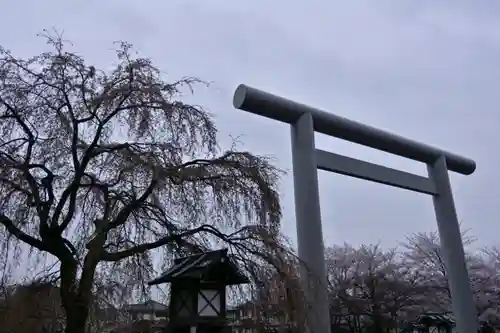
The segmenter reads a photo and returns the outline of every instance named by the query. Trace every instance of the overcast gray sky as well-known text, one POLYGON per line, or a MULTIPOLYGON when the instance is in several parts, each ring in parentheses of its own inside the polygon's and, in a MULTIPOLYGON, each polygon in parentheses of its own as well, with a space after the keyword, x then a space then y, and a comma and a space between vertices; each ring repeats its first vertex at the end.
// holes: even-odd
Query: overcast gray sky
MULTIPOLYGON (((110 66, 113 54, 110 50, 114 40, 128 40, 174 78, 191 75, 215 82, 208 90, 200 89, 195 99, 214 113, 221 131, 221 142, 229 143, 228 137, 241 135, 242 149, 275 157, 279 166, 291 171, 289 126, 232 109, 232 94, 238 83, 244 83, 375 126, 473 158, 478 164, 476 173, 469 177, 454 175, 452 179, 459 216, 465 226, 485 244, 500 244, 499 205, 500 175, 496 174, 500 160, 499 108, 500 66, 500 2, 484 0, 473 1, 381 0, 311 0, 307 1, 219 0, 99 0, 76 1, 62 0, 3 0, 0 15, 0 44, 23 56, 35 55, 43 49, 43 41, 35 37, 41 29, 53 27, 64 29, 66 37, 74 42, 76 50, 98 67, 110 66)), ((323 172, 319 176, 322 200, 323 229, 326 243, 372 243, 381 241, 384 246, 396 245, 408 233, 435 229, 431 197, 323 172)), ((318 135, 317 144, 320 148, 424 175, 425 167, 418 163, 318 135)), ((295 239, 292 178, 290 172, 281 186, 285 211, 284 232, 295 239)))

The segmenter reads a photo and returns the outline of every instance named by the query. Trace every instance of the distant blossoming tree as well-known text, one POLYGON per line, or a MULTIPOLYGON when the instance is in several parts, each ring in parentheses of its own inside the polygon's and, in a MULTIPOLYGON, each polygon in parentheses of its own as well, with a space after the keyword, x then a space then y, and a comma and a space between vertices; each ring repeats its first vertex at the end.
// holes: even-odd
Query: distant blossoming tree
POLYGON ((347 327, 352 332, 399 330, 398 323, 411 319, 419 309, 429 290, 423 283, 423 276, 406 264, 395 249, 384 250, 378 245, 354 247, 348 244, 341 246, 333 246, 326 249, 327 276, 330 284, 333 324, 339 327, 347 327))
MULTIPOLYGON (((325 253, 332 319, 334 330, 350 332, 378 332, 403 329, 420 324, 420 319, 428 314, 453 319, 451 304, 451 297, 448 286, 446 269, 441 252, 437 232, 411 234, 399 250, 384 249, 377 245, 355 247, 348 244, 328 247, 325 253)), ((500 251, 496 248, 488 248, 484 253, 467 251, 467 263, 479 321, 483 330, 500 327, 500 251)), ((470 245, 475 240, 464 232, 463 239, 465 244, 470 245)))

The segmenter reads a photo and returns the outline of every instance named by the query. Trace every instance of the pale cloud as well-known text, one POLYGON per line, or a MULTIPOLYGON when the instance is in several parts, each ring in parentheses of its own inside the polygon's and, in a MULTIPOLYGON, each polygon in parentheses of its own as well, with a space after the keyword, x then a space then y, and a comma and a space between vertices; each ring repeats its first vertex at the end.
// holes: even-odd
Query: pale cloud
MULTIPOLYGON (((224 0, 118 1, 7 0, 3 2, 0 24, 0 42, 17 53, 25 56, 39 52, 43 45, 34 35, 43 28, 57 27, 64 30, 77 50, 98 66, 110 65, 112 41, 123 39, 130 41, 173 77, 194 75, 215 82, 209 90, 201 90, 193 99, 207 106, 216 116, 224 142, 229 142, 228 135, 242 135, 243 148, 275 157, 281 167, 291 170, 289 130, 286 126, 232 109, 232 94, 238 83, 246 83, 360 121, 474 158, 478 165, 477 172, 470 177, 452 176, 458 211, 465 226, 471 228, 484 244, 494 244, 500 231, 496 218, 500 215, 500 176, 496 174, 500 136, 497 131, 500 121, 498 89, 500 82, 500 3, 486 0, 472 2, 462 1, 386 0, 314 1, 228 1, 224 0)), ((409 232, 432 229, 435 225, 431 202, 428 197, 330 174, 320 173, 324 232, 327 242, 381 242, 385 245, 395 245, 409 232)), ((339 141, 318 136, 317 143, 321 148, 422 174, 426 169, 420 164, 339 141)), ((294 238, 293 188, 289 174, 282 183, 285 211, 284 231, 294 238)))

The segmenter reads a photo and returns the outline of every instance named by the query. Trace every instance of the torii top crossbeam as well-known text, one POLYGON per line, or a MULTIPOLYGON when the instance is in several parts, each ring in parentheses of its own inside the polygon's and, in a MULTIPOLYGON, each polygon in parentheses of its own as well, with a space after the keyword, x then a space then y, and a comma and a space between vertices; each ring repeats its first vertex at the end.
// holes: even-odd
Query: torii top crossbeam
POLYGON ((438 148, 421 143, 366 125, 347 119, 331 113, 295 102, 242 84, 238 86, 234 94, 233 104, 235 108, 272 119, 291 124, 295 123, 303 114, 308 113, 312 115, 315 131, 324 134, 411 159, 425 163, 434 163, 439 156, 444 156, 449 170, 466 175, 470 175, 475 171, 476 165, 474 161, 468 158, 451 153, 438 148))

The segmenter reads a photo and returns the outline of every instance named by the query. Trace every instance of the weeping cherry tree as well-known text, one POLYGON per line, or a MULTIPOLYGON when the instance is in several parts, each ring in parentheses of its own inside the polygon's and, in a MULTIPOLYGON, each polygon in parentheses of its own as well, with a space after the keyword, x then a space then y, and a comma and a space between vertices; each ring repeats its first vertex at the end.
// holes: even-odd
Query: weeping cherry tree
POLYGON ((182 92, 202 82, 191 77, 174 82, 166 82, 163 75, 148 58, 138 57, 128 43, 117 43, 115 67, 107 72, 88 65, 82 57, 69 50, 69 45, 59 34, 47 33, 42 35, 52 50, 27 59, 18 58, 5 49, 0 49, 0 227, 0 242, 4 253, 19 246, 30 249, 34 255, 52 257, 56 263, 62 304, 65 312, 67 333, 84 332, 96 284, 105 281, 124 285, 131 290, 140 290, 152 275, 155 261, 165 262, 173 256, 193 253, 217 247, 227 247, 254 282, 265 276, 262 270, 277 269, 291 256, 286 243, 279 233, 281 210, 276 186, 280 172, 268 159, 233 148, 224 152, 217 143, 217 129, 210 115, 201 107, 185 103, 180 99, 182 92))

